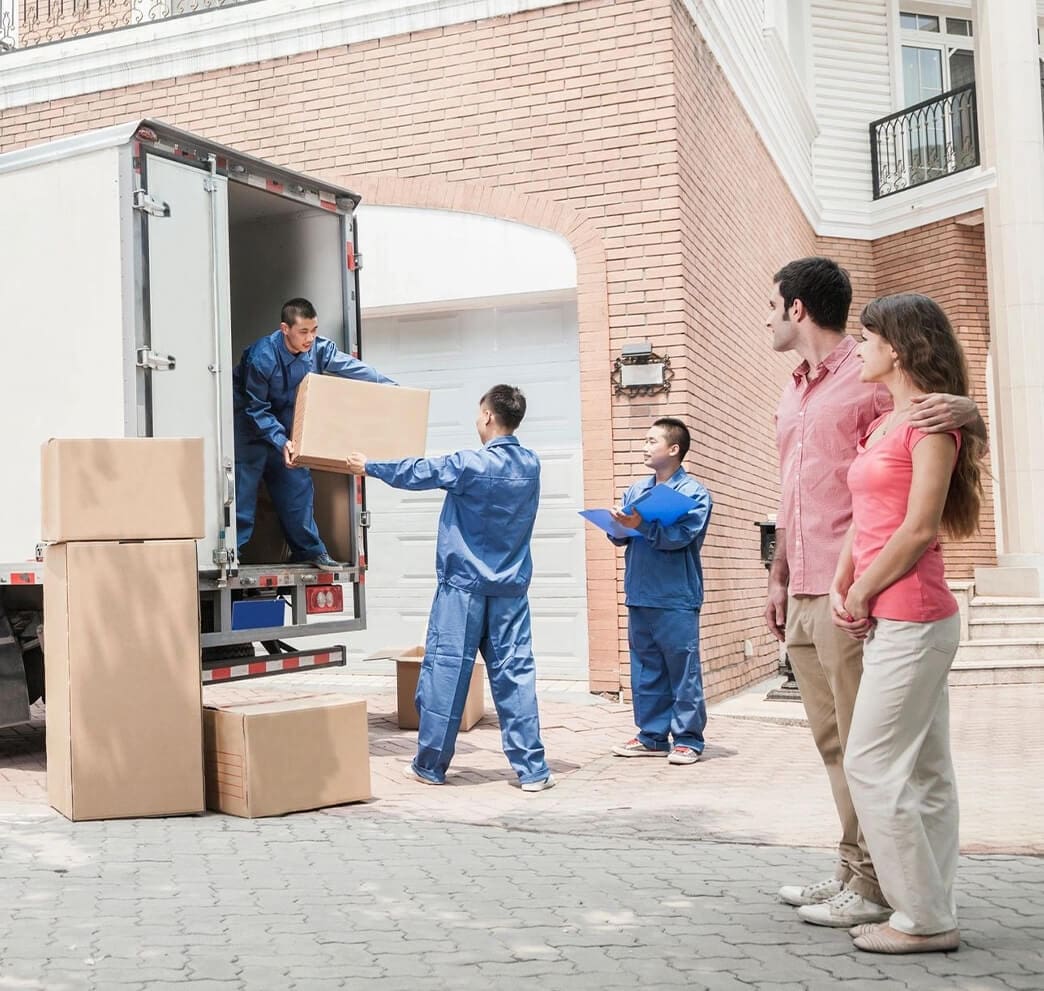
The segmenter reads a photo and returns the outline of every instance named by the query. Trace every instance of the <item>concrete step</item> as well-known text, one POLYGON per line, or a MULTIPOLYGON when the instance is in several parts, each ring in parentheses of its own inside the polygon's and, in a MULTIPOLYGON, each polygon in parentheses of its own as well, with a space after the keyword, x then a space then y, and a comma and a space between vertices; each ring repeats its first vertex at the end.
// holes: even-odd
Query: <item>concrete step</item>
POLYGON ((1044 639, 1044 616, 1009 617, 993 618, 995 617, 979 618, 975 613, 969 621, 969 629, 970 639, 974 641, 982 640, 1031 639, 1044 639))
POLYGON ((1006 638, 988 639, 984 638, 962 641, 958 648, 955 662, 970 664, 992 664, 999 660, 1010 661, 1036 661, 1044 665, 1044 638, 1006 638))
POLYGON ((963 640, 957 648, 957 654, 950 672, 950 685, 1019 685, 1031 683, 1044 683, 1044 637, 1024 637, 1020 638, 963 640))
POLYGON ((1044 660, 995 659, 989 662, 981 661, 956 661, 950 671, 949 682, 951 686, 1000 685, 1009 684, 1037 684, 1044 683, 1044 660))
POLYGON ((977 596, 970 599, 970 619, 1028 618, 1044 618, 1044 599, 1024 598, 1005 598, 977 596))

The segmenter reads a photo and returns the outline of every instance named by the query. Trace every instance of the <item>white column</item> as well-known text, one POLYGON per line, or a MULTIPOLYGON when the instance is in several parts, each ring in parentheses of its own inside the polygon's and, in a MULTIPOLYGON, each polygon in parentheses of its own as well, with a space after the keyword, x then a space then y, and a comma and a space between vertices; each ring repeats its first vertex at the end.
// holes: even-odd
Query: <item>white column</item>
POLYGON ((983 165, 995 167, 998 185, 988 192, 985 211, 994 407, 995 458, 1000 495, 998 569, 977 569, 976 584, 978 594, 1044 596, 1044 145, 1037 40, 1036 0, 974 0, 977 93, 981 128, 983 165))

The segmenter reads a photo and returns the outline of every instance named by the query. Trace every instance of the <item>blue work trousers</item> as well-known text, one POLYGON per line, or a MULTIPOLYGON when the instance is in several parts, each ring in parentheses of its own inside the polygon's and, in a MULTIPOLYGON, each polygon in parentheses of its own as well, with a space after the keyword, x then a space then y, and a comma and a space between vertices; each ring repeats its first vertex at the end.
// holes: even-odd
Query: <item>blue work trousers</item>
POLYGON ((630 606, 628 625, 634 717, 640 742, 648 748, 667 751, 672 745, 689 747, 698 752, 703 752, 706 714, 699 646, 699 610, 630 606))
POLYGON ((270 444, 258 441, 240 442, 236 441, 236 502, 237 546, 241 550, 253 534, 259 486, 262 478, 267 487, 291 552, 291 561, 305 561, 326 555, 326 548, 318 532, 314 517, 314 488, 309 470, 305 468, 287 468, 283 459, 283 453, 270 444))
POLYGON ((425 654, 418 682, 416 703, 419 714, 418 752, 413 765, 418 774, 430 780, 443 782, 453 754, 477 652, 481 650, 500 724, 504 753, 522 784, 546 779, 550 773, 541 743, 535 681, 535 664, 532 651, 530 610, 527 596, 483 596, 443 583, 438 586, 430 614, 425 654))

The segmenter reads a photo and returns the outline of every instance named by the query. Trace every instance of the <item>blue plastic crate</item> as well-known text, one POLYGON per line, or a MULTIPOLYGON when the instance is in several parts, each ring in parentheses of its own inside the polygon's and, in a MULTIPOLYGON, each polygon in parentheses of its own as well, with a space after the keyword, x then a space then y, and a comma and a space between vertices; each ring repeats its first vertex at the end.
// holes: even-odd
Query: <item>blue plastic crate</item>
POLYGON ((232 605, 232 629, 237 630, 267 628, 284 626, 285 621, 285 601, 281 598, 258 598, 235 601, 232 605))

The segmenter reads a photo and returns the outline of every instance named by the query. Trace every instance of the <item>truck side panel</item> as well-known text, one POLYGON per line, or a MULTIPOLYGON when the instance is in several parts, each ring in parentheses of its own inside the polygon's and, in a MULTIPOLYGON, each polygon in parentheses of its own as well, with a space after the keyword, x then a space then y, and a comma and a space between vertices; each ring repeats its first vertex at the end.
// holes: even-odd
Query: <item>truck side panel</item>
POLYGON ((200 570, 215 571, 214 551, 226 547, 235 550, 235 525, 231 508, 234 479, 234 446, 231 393, 231 344, 227 330, 229 324, 228 225, 227 180, 193 164, 183 163, 149 154, 143 176, 150 197, 169 206, 169 216, 148 216, 147 242, 149 310, 149 347, 155 352, 176 358, 174 367, 145 373, 151 376, 152 436, 198 436, 204 438, 206 538, 198 544, 200 570))
POLYGON ((134 361, 125 349, 121 209, 129 210, 129 203, 121 203, 120 148, 108 148, 0 174, 0 200, 4 205, 4 235, 0 240, 0 260, 8 324, 4 337, 4 359, 0 364, 0 392, 12 428, 6 431, 4 511, 0 516, 0 563, 33 560, 40 533, 40 444, 49 437, 118 437, 126 434, 124 378, 126 363, 134 361))

